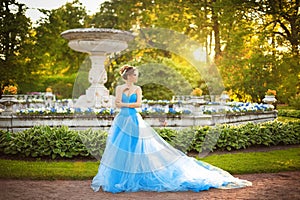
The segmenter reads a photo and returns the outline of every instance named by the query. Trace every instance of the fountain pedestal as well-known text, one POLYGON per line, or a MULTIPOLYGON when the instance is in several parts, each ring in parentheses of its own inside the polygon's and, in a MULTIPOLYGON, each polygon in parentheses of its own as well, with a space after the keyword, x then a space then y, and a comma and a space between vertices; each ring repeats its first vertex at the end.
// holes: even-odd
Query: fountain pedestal
POLYGON ((107 74, 105 69, 104 64, 106 57, 105 53, 99 52, 91 52, 89 57, 90 57, 92 65, 90 70, 89 73, 89 77, 88 79, 91 85, 86 91, 86 94, 79 97, 79 98, 76 102, 75 107, 90 107, 88 108, 95 107, 97 108, 102 107, 113 107, 114 103, 114 97, 113 97, 109 95, 109 91, 104 85, 107 81, 107 74))
POLYGON ((91 61, 91 68, 89 72, 89 81, 91 85, 86 91, 85 95, 80 96, 73 107, 87 108, 100 107, 114 107, 114 97, 110 95, 108 89, 104 85, 107 81, 107 74, 104 63, 106 59, 107 54, 124 50, 128 47, 127 42, 133 40, 134 36, 129 32, 118 30, 113 29, 93 28, 83 28, 79 29, 72 29, 62 32, 61 36, 69 40, 68 46, 76 51, 88 53, 91 61))

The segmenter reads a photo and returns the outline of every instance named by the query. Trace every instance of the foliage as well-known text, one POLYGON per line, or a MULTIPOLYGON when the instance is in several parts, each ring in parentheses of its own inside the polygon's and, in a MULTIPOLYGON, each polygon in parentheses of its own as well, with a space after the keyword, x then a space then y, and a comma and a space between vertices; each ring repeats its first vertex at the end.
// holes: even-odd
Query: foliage
POLYGON ((190 94, 191 88, 189 84, 183 76, 169 66, 165 66, 161 64, 157 63, 153 63, 151 64, 144 64, 138 68, 141 73, 141 75, 139 79, 139 83, 142 87, 143 91, 143 97, 147 99, 151 99, 155 100, 162 99, 166 99, 170 100, 175 95, 179 95, 190 94), (181 87, 178 87, 178 83, 181 83, 181 87))
POLYGON ((13 84, 21 85, 29 79, 35 77, 28 71, 32 69, 32 66, 28 66, 28 60, 26 53, 32 47, 30 43, 31 33, 31 26, 29 18, 25 17, 26 8, 25 4, 19 3, 15 0, 1 0, 0 5, 0 46, 0 94, 4 86, 8 85, 13 84))
POLYGON ((90 155, 91 155, 99 160, 101 157, 104 151, 106 143, 107 135, 108 137, 107 132, 99 130, 97 131, 89 129, 85 131, 79 131, 78 133, 83 144, 84 144, 88 151, 90 155))
POLYGON ((114 91, 114 87, 118 84, 122 84, 123 81, 120 77, 118 71, 120 67, 126 63, 137 67, 139 71, 139 79, 138 84, 142 87, 143 91, 143 98, 151 100, 172 99, 172 96, 177 95, 189 95, 193 88, 198 86, 201 81, 201 77, 195 68, 190 64, 181 58, 180 58, 175 55, 170 53, 170 58, 162 57, 163 51, 157 51, 150 53, 146 51, 142 50, 138 50, 131 54, 133 58, 128 58, 127 54, 115 58, 115 67, 109 66, 108 71, 109 80, 110 84, 109 87, 111 91, 114 91), (192 73, 195 76, 191 76, 192 73), (139 59, 137 58, 142 57, 139 59))
MULTIPOLYGON (((226 150, 245 148, 250 146, 261 145, 267 146, 283 144, 285 145, 290 144, 299 144, 300 130, 300 126, 299 122, 291 122, 285 123, 274 121, 275 122, 270 122, 259 124, 253 124, 249 123, 245 125, 241 125, 238 130, 236 128, 235 133, 239 135, 230 135, 230 138, 235 138, 235 139, 239 138, 237 143, 228 144, 224 140, 225 144, 217 144, 218 147, 222 149, 228 149, 226 150)), ((225 138, 228 140, 231 140, 229 138, 225 138)), ((222 136, 222 132, 221 134, 220 136, 222 136)))
POLYGON ((278 116, 287 117, 297 118, 300 119, 300 110, 278 110, 278 116))
MULTIPOLYGON (((237 126, 229 125, 222 125, 214 127, 205 126, 203 127, 193 127, 181 130, 176 130, 164 128, 156 130, 165 140, 178 149, 184 152, 196 152, 200 153, 207 150, 212 151, 217 149, 230 151, 247 148, 251 146, 269 146, 278 145, 299 144, 300 140, 300 121, 290 122, 282 122, 274 121, 258 124, 250 123, 237 126)), ((88 130, 81 132, 71 130, 66 127, 55 128, 51 128, 47 126, 38 126, 21 132, 13 133, 4 131, 0 131, 0 152, 5 154, 39 158, 72 158, 80 156, 87 157, 93 156, 100 159, 105 147, 107 134, 105 131, 96 131, 88 130)))
POLYGON ((37 70, 29 72, 39 77, 39 81, 31 81, 31 88, 23 88, 23 92, 44 91, 47 87, 51 86, 58 98, 67 98, 72 96, 72 89, 76 74, 81 64, 86 56, 86 54, 73 51, 68 45, 68 40, 61 37, 61 33, 66 30, 74 28, 81 28, 85 26, 84 23, 88 22, 86 11, 78 0, 75 0, 71 3, 67 3, 63 6, 59 8, 51 10, 47 10, 41 9, 40 11, 46 16, 39 20, 37 27, 34 28, 34 45, 31 50, 33 54, 29 57, 32 61, 31 65, 36 66, 37 70))
POLYGON ((45 91, 45 86, 51 88, 53 93, 55 94, 58 99, 67 98, 72 98, 73 90, 73 85, 76 79, 76 74, 72 74, 68 76, 60 75, 56 75, 45 77, 41 79, 41 83, 43 83, 43 89, 42 87, 38 90, 41 91, 45 91))
POLYGON ((172 141, 172 140, 176 135, 178 132, 178 131, 170 129, 162 128, 155 128, 155 130, 164 140, 168 142, 172 141))
POLYGON ((297 94, 289 99, 289 104, 293 107, 298 110, 300 110, 300 93, 297 94))
POLYGON ((224 79, 225 86, 228 90, 232 89, 241 100, 247 95, 252 96, 246 100, 258 102, 261 101, 264 95, 264 91, 269 87, 275 88, 278 92, 278 102, 287 102, 287 98, 299 91, 299 80, 298 76, 299 72, 299 59, 297 59, 297 48, 293 47, 292 43, 300 43, 297 34, 291 34, 299 31, 299 26, 295 19, 296 11, 299 6, 295 1, 282 1, 280 4, 269 1, 246 1, 242 2, 238 1, 218 1, 223 6, 219 9, 223 11, 219 18, 221 21, 221 37, 225 40, 224 49, 220 57, 216 61, 224 79), (291 36, 289 39, 286 38, 287 34, 291 36), (292 47, 293 51, 286 51, 292 47), (291 91, 296 87, 296 91, 291 91))
POLYGON ((63 158, 71 158, 75 156, 89 156, 86 148, 81 141, 79 135, 74 131, 70 130, 66 127, 56 128, 51 128, 48 126, 37 126, 30 129, 20 132, 16 133, 5 132, 1 132, 1 144, 0 148, 3 153, 13 155, 20 155, 28 157, 49 157, 53 159, 58 157, 63 158))
POLYGON ((299 56, 299 36, 298 34, 300 29, 298 13, 299 5, 299 1, 293 1, 283 0, 276 2, 269 0, 259 2, 254 0, 249 0, 248 5, 252 7, 250 9, 254 11, 258 14, 256 18, 263 18, 262 24, 265 29, 270 30, 270 34, 273 34, 274 43, 280 44, 287 47, 291 48, 293 53, 299 56))
POLYGON ((278 116, 277 120, 283 122, 298 122, 296 121, 300 122, 300 119, 298 118, 288 117, 278 116))
MULTIPOLYGON (((100 5, 99 12, 92 16, 88 16, 85 9, 78 0, 67 3, 58 9, 48 10, 40 9, 44 15, 33 28, 28 18, 24 14, 26 10, 25 6, 13 0, 1 1, 1 36, 0 40, 1 48, 0 83, 2 88, 12 82, 19 85, 19 93, 41 90, 43 91, 49 86, 45 80, 49 77, 58 76, 74 76, 85 59, 86 55, 72 50, 67 45, 68 41, 59 36, 63 31, 74 28, 88 27, 92 24, 97 27, 131 30, 138 32, 139 28, 164 28, 182 33, 193 40, 205 49, 207 60, 213 61, 217 66, 222 76, 225 89, 232 92, 236 100, 259 102, 263 99, 266 88, 274 88, 277 92, 278 102, 288 102, 290 98, 300 92, 299 65, 299 20, 298 13, 299 5, 298 1, 290 1, 284 0, 279 3, 271 0, 261 1, 250 0, 246 1, 217 0, 197 1, 183 1, 179 0, 169 1, 161 0, 149 1, 141 0, 123 1, 117 0, 107 1, 100 5)), ((203 90, 204 94, 208 94, 207 84, 203 80, 203 74, 199 75, 200 72, 192 73, 190 66, 177 59, 185 56, 183 51, 174 57, 166 47, 171 37, 159 36, 150 39, 146 36, 137 39, 145 46, 139 46, 134 50, 115 57, 111 63, 107 63, 108 81, 105 85, 113 93, 118 77, 116 71, 120 65, 130 61, 138 65, 144 64, 148 61, 165 65, 166 61, 172 64, 175 70, 181 74, 193 88, 199 87, 203 90), (151 54, 151 59, 144 62, 138 62, 146 57, 146 53, 151 54), (185 76, 188 72, 196 76, 185 76)), ((145 84, 145 95, 158 99, 162 97, 171 97, 174 91, 155 83, 154 87, 145 84), (154 89, 162 92, 151 93, 154 89)), ((68 92, 60 91, 62 98, 69 97, 72 86, 66 79, 60 79, 56 90, 68 84, 68 92)), ((85 90, 86 83, 75 87, 79 96, 85 90)), ((175 39, 171 42, 177 47, 184 49, 186 45, 175 39)))
MULTIPOLYGON (((220 29, 220 35, 225 43, 225 50, 220 55, 226 54, 230 46, 235 47, 232 51, 233 57, 228 58, 233 61, 240 57, 242 62, 238 62, 237 66, 233 66, 240 74, 232 74, 228 74, 228 68, 231 67, 229 63, 224 65, 225 73, 228 75, 224 81, 235 84, 234 88, 228 84, 227 89, 233 89, 242 96, 250 95, 252 101, 260 101, 264 95, 264 91, 268 85, 272 84, 277 87, 280 85, 276 83, 272 83, 276 80, 281 80, 276 77, 278 74, 274 73, 277 67, 276 61, 280 55, 266 55, 266 52, 275 50, 268 48, 267 44, 262 51, 259 45, 263 41, 267 43, 263 34, 257 39, 255 31, 258 27, 255 20, 247 18, 244 13, 249 12, 253 12, 250 2, 249 5, 243 4, 241 8, 240 2, 220 1, 204 3, 176 2, 157 1, 149 3, 142 1, 134 1, 124 4, 118 1, 111 1, 102 5, 100 12, 95 15, 94 22, 99 26, 110 27, 124 29, 132 28, 129 25, 131 20, 132 26, 149 27, 149 24, 159 27, 163 27, 182 32, 197 39, 201 42, 205 41, 211 34, 211 26, 219 19, 222 23, 218 25, 220 29), (218 19, 211 19, 207 16, 214 12, 218 12, 218 19), (253 54, 250 60, 251 66, 243 72, 244 67, 248 64, 250 54, 253 54), (180 15, 171 11, 174 10, 183 9, 180 15), (119 24, 120 21, 123 21, 126 16, 126 23, 119 24), (250 43, 244 42, 240 39, 245 37, 245 41, 250 41, 250 43), (236 79, 227 81, 227 77, 236 79), (256 78, 255 85, 252 77, 256 78), (240 48, 247 46, 244 50, 240 48), (203 13, 198 11, 203 9, 203 13), (242 41, 238 45, 237 41, 242 41), (245 78, 241 79, 241 74, 245 78), (108 26, 107 22, 112 24, 108 26), (274 56, 278 57, 274 60, 274 56)), ((165 92, 171 92, 166 89, 165 92)), ((216 41, 219 38, 215 37, 216 41)))
MULTIPOLYGON (((280 63, 280 67, 278 70, 280 73, 281 83, 282 85, 277 89, 278 93, 278 97, 282 96, 283 97, 282 102, 289 103, 290 96, 291 97, 293 97, 300 93, 300 70, 299 65, 300 67, 300 61, 298 57, 293 55, 288 52, 286 52, 280 56, 284 57, 279 61, 280 63)), ((280 100, 280 98, 277 99, 280 100)))
POLYGON ((193 127, 180 131, 171 130, 165 131, 161 131, 165 138, 165 134, 168 133, 167 140, 176 147, 184 151, 192 151, 200 153, 204 151, 223 150, 229 151, 248 148, 252 146, 269 146, 278 145, 299 144, 300 140, 300 121, 290 122, 283 122, 276 121, 272 122, 268 122, 257 124, 251 123, 243 124, 238 126, 228 125, 221 125, 217 127, 193 127), (204 146, 203 143, 205 140, 207 145, 204 146), (183 137, 177 135, 181 133, 183 137), (190 142, 189 146, 185 145, 190 142))

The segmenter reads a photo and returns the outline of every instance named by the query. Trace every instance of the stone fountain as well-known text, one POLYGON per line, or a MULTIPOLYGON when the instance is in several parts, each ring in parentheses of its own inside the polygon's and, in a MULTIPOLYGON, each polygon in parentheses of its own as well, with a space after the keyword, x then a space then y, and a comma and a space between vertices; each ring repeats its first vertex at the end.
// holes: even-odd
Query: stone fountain
POLYGON ((88 53, 91 61, 91 68, 89 72, 89 82, 91 83, 90 87, 86 90, 86 94, 79 97, 73 107, 82 108, 105 107, 114 107, 114 97, 110 95, 108 89, 104 85, 107 81, 107 73, 105 69, 104 63, 108 54, 121 51, 128 47, 128 42, 134 39, 134 36, 130 32, 113 29, 97 28, 79 28, 77 29, 72 29, 62 32, 61 35, 64 38, 69 40, 68 44, 71 49, 81 52, 88 53))

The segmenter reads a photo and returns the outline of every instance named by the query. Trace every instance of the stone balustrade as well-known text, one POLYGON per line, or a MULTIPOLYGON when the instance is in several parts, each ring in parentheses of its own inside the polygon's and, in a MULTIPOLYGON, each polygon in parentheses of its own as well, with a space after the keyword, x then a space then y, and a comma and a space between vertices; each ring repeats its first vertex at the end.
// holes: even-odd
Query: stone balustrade
MULTIPOLYGON (((107 130, 111 125, 114 116, 109 115, 105 116, 89 115, 15 115, 0 115, 0 129, 4 130, 8 130, 14 132, 20 131, 39 125, 46 125, 52 127, 63 126, 67 126, 71 129, 77 130, 92 129, 100 129, 107 130)), ((271 111, 256 112, 242 113, 218 114, 204 115, 183 115, 173 116, 161 115, 145 116, 144 119, 147 123, 153 127, 164 127, 178 129, 185 128, 193 126, 213 126, 219 124, 240 124, 245 123, 252 122, 256 123, 261 122, 271 121, 277 118, 277 110, 271 111)))

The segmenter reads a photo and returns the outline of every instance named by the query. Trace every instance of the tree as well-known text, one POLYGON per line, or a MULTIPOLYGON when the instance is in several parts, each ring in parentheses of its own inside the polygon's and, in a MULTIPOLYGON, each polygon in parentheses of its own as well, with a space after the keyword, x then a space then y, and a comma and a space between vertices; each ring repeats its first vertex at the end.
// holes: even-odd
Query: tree
POLYGON ((300 35, 299 37, 300 27, 300 18, 299 14, 300 2, 299 0, 263 0, 261 1, 249 0, 249 3, 250 9, 255 11, 258 16, 262 19, 263 24, 262 28, 266 29, 270 27, 272 31, 271 33, 275 35, 275 40, 276 38, 277 45, 290 46, 291 50, 294 54, 299 55, 300 35))
MULTIPOLYGON (((157 34, 155 29, 162 29, 179 32, 192 39, 197 43, 206 47, 207 59, 212 59, 217 65, 222 75, 226 88, 231 89, 240 95, 240 99, 257 101, 261 101, 265 91, 269 88, 278 90, 278 98, 284 102, 299 90, 300 83, 299 76, 300 71, 299 64, 299 17, 297 11, 299 7, 299 0, 293 0, 207 0, 202 1, 194 0, 183 1, 179 0, 170 1, 164 0, 134 0, 130 1, 114 0, 104 2, 94 16, 87 16, 84 9, 78 0, 54 10, 41 10, 47 16, 39 21, 38 27, 30 31, 27 38, 22 41, 26 50, 19 57, 15 57, 18 61, 18 66, 22 65, 19 76, 33 74, 38 75, 43 79, 35 83, 36 88, 43 89, 56 82, 58 87, 72 79, 61 78, 65 76, 73 77, 82 63, 86 55, 72 50, 67 46, 68 41, 60 37, 60 33, 70 28, 89 27, 92 23, 96 27, 121 29, 122 30, 136 30, 139 34, 136 43, 129 45, 141 45, 139 46, 130 46, 130 51, 110 56, 106 66, 109 80, 106 85, 112 92, 117 78, 117 70, 120 65, 127 62, 139 65, 148 62, 166 63, 185 75, 190 69, 188 64, 184 64, 180 59, 185 57, 185 51, 189 46, 177 38, 170 37, 166 34, 157 34), (170 48, 178 50, 176 56, 170 48), (148 32, 142 33, 140 27, 144 30, 148 28, 148 32), (294 90, 293 86, 299 88, 294 90)), ((191 83, 203 84, 203 77, 197 76, 191 83)))
POLYGON ((71 74, 77 72, 77 71, 85 56, 83 53, 75 52, 67 46, 68 42, 66 39, 62 38, 60 34, 64 31, 75 28, 82 28, 86 26, 87 17, 88 17, 84 8, 81 3, 77 0, 76 0, 71 3, 67 3, 63 6, 57 9, 51 10, 40 10, 47 16, 40 20, 36 29, 36 43, 35 47, 36 51, 36 56, 40 61, 40 69, 38 73, 51 75, 56 74, 71 74))
POLYGON ((77 0, 72 1, 74 2, 68 3, 57 9, 49 10, 39 10, 47 16, 38 21, 38 25, 35 29, 35 38, 36 42, 34 48, 34 57, 37 61, 36 64, 38 69, 36 72, 42 79, 40 85, 36 85, 37 91, 44 91, 47 87, 51 87, 58 97, 71 97, 72 93, 72 87, 64 87, 69 92, 63 91, 62 93, 62 86, 72 85, 76 76, 72 75, 77 72, 87 55, 83 53, 77 52, 68 47, 68 40, 61 37, 61 33, 69 29, 80 28, 86 27, 89 22, 89 18, 82 4, 77 0), (71 79, 65 78, 65 76, 74 77, 71 79))
POLYGON ((24 55, 24 51, 30 37, 29 30, 30 32, 30 20, 25 16, 26 6, 13 0, 1 0, 0 3, 0 42, 0 76, 1 92, 3 86, 9 84, 17 84, 21 82, 27 78, 30 79, 31 75, 29 72, 27 77, 23 76, 28 73, 28 69, 26 63, 21 62, 25 60, 24 55))
POLYGON ((300 82, 299 54, 300 38, 299 34, 300 30, 300 21, 299 12, 300 0, 268 0, 258 1, 250 0, 245 3, 245 8, 247 8, 249 12, 255 12, 255 19, 258 23, 256 34, 264 38, 264 43, 272 47, 272 49, 269 48, 268 54, 272 56, 277 68, 271 72, 277 74, 277 78, 282 81, 275 86, 278 91, 278 96, 283 102, 287 102, 288 98, 300 92, 299 88, 300 82))

